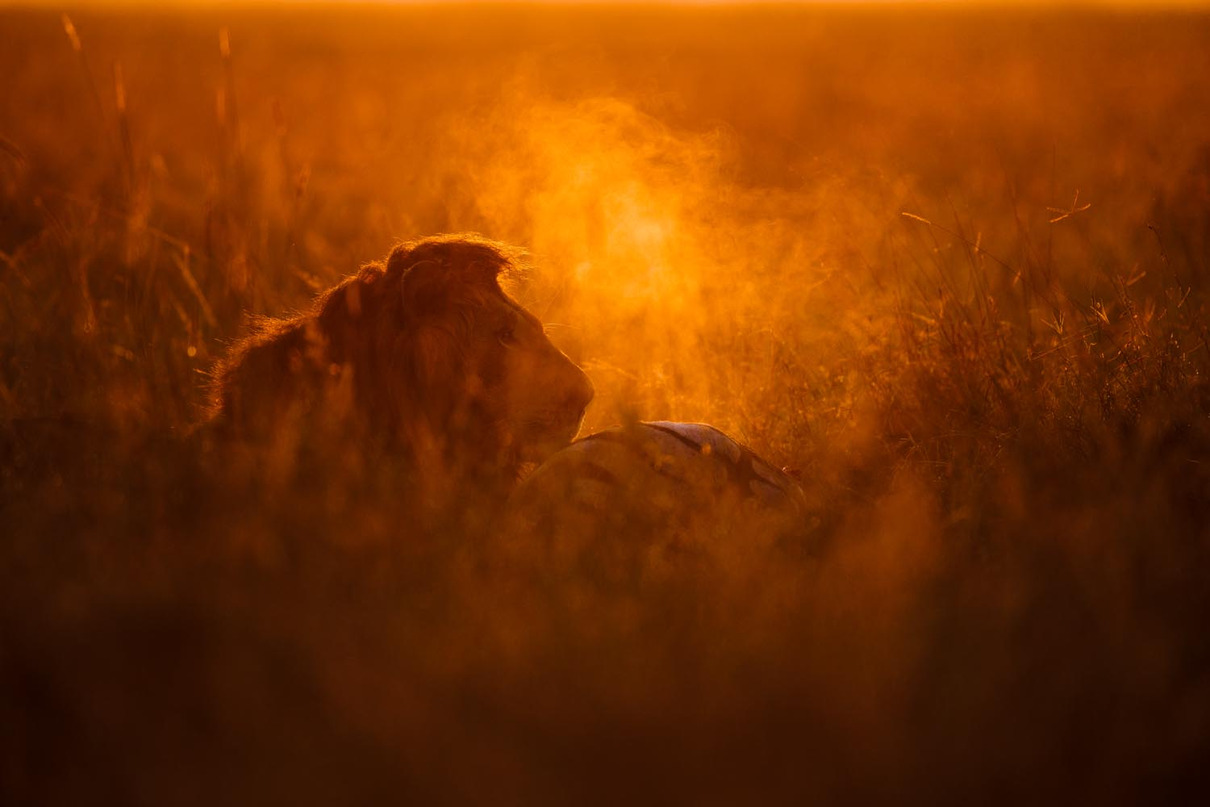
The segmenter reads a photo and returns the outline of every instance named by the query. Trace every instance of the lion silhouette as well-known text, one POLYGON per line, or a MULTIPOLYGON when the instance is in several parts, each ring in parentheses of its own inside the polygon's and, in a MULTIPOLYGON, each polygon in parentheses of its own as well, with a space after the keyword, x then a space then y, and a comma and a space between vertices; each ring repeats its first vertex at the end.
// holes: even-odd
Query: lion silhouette
POLYGON ((594 392, 587 375, 549 341, 539 320, 501 290, 500 276, 514 270, 523 258, 522 250, 469 233, 430 237, 397 245, 384 261, 371 263, 319 297, 311 311, 291 318, 261 318, 214 371, 210 422, 220 433, 246 441, 271 441, 284 432, 317 432, 404 457, 422 474, 440 474, 453 480, 473 475, 515 480, 522 464, 536 462, 572 441, 594 392))

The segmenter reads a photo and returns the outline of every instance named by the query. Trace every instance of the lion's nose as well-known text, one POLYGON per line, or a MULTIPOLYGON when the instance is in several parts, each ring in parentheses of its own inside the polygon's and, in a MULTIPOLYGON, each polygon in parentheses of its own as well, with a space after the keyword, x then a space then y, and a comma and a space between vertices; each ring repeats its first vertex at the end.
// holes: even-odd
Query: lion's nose
POLYGON ((567 398, 568 409, 579 413, 581 419, 595 394, 595 390, 587 375, 577 368, 576 375, 567 398))

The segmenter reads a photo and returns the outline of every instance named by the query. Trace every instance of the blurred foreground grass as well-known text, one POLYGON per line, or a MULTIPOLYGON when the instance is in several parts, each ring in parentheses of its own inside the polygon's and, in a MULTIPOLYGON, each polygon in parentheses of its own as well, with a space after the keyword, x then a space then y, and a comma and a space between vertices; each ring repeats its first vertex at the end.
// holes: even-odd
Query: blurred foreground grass
POLYGON ((0 786, 6 803, 693 802, 1181 802, 1206 787, 1210 729, 1210 404, 1207 302, 1210 229, 1210 18, 1189 14, 754 9, 451 8, 78 13, 5 10, 0 21, 0 475, 0 786), (589 429, 636 417, 710 421, 800 474, 813 510, 796 547, 771 550, 740 534, 685 560, 652 553, 648 535, 617 536, 643 572, 619 591, 546 574, 538 557, 499 562, 490 532, 417 527, 405 505, 406 474, 364 462, 342 445, 271 464, 236 462, 182 437, 203 404, 204 373, 250 313, 282 314, 404 237, 468 229, 531 247, 537 266, 517 291, 598 385, 589 429))

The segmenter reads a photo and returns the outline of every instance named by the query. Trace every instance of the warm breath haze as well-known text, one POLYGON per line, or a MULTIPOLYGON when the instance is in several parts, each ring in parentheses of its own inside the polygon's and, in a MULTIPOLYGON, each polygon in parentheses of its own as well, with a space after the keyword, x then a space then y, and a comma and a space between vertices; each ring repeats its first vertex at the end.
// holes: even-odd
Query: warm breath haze
POLYGON ((900 3, 607 5, 230 3, 46 5, 0 7, 0 802, 7 804, 1196 804, 1210 794, 1210 12, 1185 4, 900 3))

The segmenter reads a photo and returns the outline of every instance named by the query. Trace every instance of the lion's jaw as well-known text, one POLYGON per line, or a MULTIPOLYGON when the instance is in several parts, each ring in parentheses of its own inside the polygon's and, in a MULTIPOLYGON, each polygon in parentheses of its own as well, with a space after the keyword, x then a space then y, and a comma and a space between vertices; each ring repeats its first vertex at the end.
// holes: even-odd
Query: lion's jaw
POLYGON ((555 452, 569 445, 578 433, 583 420, 583 410, 577 413, 553 413, 548 417, 539 417, 517 425, 512 432, 519 449, 518 456, 521 461, 539 463, 555 452))
POLYGON ((554 452, 570 444, 580 429, 586 410, 594 395, 594 389, 586 374, 540 332, 530 344, 510 350, 506 358, 511 368, 511 379, 504 394, 506 405, 505 425, 521 462, 540 462, 554 452))

